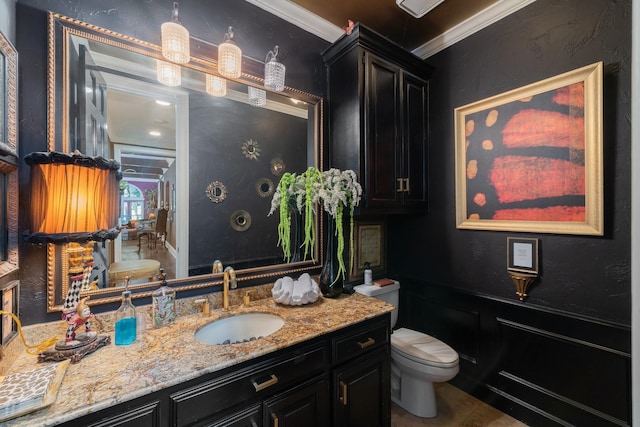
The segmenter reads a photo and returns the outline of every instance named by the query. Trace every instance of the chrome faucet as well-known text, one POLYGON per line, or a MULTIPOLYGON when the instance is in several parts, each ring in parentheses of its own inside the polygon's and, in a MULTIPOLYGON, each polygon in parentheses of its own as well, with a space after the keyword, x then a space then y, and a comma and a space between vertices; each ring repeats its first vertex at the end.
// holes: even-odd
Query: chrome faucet
POLYGON ((224 269, 223 278, 223 310, 229 310, 229 288, 233 289, 237 288, 236 276, 235 271, 230 265, 224 269))

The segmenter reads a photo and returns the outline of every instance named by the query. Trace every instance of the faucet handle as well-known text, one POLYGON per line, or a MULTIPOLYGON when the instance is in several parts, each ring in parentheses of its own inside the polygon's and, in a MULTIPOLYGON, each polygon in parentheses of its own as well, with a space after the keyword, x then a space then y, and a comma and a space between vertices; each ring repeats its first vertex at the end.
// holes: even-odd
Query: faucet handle
POLYGON ((251 301, 250 295, 255 291, 252 290, 247 290, 243 298, 243 305, 245 306, 249 306, 251 301))
POLYGON ((203 299, 198 299, 193 302, 197 305, 201 305, 201 311, 203 315, 209 315, 210 313, 210 303, 208 298, 201 298, 203 299))

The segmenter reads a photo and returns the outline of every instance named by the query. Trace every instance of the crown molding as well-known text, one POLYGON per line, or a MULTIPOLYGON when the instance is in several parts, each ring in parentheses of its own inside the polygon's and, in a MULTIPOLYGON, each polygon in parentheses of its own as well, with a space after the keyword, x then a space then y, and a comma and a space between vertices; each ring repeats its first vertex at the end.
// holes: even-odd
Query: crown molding
POLYGON ((498 2, 466 20, 449 30, 411 51, 417 56, 423 59, 427 58, 479 31, 534 2, 536 0, 502 0, 498 2))
POLYGON ((244 0, 291 23, 306 31, 315 35, 329 42, 333 42, 345 33, 343 29, 316 15, 296 4, 288 0, 244 0))
MULTIPOLYGON (((536 0, 501 0, 428 42, 413 50, 412 53, 420 58, 425 59, 504 18, 509 15, 534 2, 536 0)), ((291 23, 306 31, 332 43, 345 33, 343 29, 316 15, 288 0, 244 0, 291 23)))

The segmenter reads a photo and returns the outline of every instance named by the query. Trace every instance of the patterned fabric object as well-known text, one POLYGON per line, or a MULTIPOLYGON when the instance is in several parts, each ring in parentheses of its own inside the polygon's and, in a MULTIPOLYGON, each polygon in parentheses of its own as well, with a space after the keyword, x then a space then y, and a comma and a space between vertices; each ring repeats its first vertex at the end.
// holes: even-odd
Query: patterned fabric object
POLYGON ((54 378, 58 364, 49 364, 43 367, 27 371, 9 375, 3 378, 0 383, 0 419, 15 412, 22 411, 30 407, 36 407, 41 404, 54 378))

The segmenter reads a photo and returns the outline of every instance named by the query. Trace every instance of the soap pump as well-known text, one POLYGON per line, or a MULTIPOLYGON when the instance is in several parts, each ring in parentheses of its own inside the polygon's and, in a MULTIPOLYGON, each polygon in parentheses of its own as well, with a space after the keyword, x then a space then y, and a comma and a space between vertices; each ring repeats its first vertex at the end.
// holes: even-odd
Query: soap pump
POLYGON ((365 261, 364 265, 365 269, 364 270, 364 284, 367 285, 372 285, 372 271, 370 267, 370 263, 365 261))
POLYGON ((126 276, 124 285, 125 290, 122 294, 122 303, 115 314, 115 345, 127 345, 136 341, 136 311, 131 299, 131 292, 129 289, 130 276, 126 276))
POLYGON ((158 276, 161 281, 161 285, 159 289, 153 292, 152 297, 152 311, 154 327, 160 327, 174 322, 176 317, 175 296, 176 296, 175 291, 167 286, 166 275, 161 267, 159 276, 158 276))

